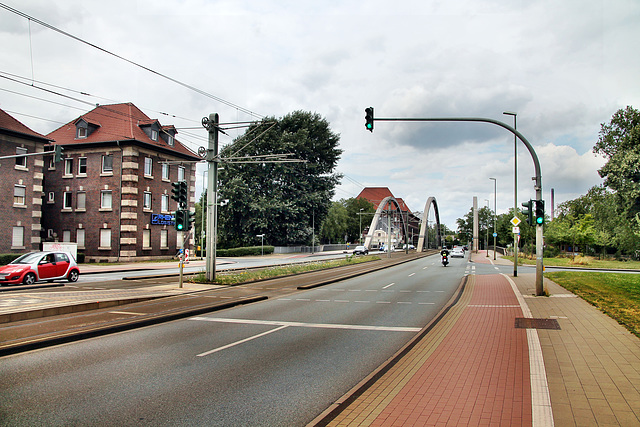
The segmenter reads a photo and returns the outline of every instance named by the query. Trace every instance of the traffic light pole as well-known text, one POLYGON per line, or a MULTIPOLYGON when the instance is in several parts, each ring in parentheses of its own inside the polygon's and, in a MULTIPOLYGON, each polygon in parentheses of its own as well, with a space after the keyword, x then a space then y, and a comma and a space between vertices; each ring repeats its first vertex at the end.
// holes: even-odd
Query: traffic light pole
MULTIPOLYGON (((368 126, 368 119, 364 126, 368 129, 373 130, 373 122, 378 121, 428 122, 481 122, 493 124, 501 127, 509 131, 524 143, 532 157, 534 165, 535 175, 533 179, 535 183, 536 200, 542 200, 542 189, 540 164, 536 153, 532 146, 524 136, 517 130, 513 127, 503 122, 496 120, 487 118, 467 117, 433 118, 377 118, 373 117, 371 127, 368 126)), ((536 224, 536 295, 541 296, 545 294, 544 290, 543 273, 543 224, 536 224)), ((371 111, 373 114, 373 107, 369 107, 371 111)))
POLYGON ((206 158, 208 166, 207 203, 207 218, 206 241, 206 275, 207 281, 212 282, 216 281, 216 255, 217 233, 217 192, 218 170, 218 144, 219 132, 218 134, 219 116, 217 113, 211 113, 208 118, 203 118, 203 125, 208 129, 208 148, 206 158))

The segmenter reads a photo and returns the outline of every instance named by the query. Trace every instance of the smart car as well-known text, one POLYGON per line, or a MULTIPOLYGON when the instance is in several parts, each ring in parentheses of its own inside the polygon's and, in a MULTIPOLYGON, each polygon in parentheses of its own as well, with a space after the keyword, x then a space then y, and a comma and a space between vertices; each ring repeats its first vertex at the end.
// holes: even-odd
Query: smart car
POLYGON ((79 269, 75 260, 71 254, 67 252, 51 251, 33 252, 22 255, 10 263, 0 268, 0 285, 18 284, 31 285, 39 281, 47 281, 51 282, 58 279, 65 279, 71 282, 77 282, 79 275, 79 269))

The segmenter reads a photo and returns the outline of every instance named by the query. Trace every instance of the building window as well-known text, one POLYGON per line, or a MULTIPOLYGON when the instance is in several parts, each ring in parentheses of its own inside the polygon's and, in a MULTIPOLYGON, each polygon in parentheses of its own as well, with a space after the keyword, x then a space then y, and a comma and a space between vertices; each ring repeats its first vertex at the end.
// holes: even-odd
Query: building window
POLYGON ((77 229, 76 232, 76 242, 78 247, 80 248, 84 248, 85 244, 85 229, 77 229))
POLYGON ((151 192, 149 192, 145 191, 143 194, 143 209, 150 210, 152 209, 152 197, 151 192))
POLYGON ((78 175, 86 175, 87 173, 87 158, 85 157, 80 157, 78 163, 78 175))
POLYGON ((63 234, 62 239, 63 242, 71 242, 71 231, 69 230, 63 230, 63 234))
POLYGON ((171 135, 167 135, 167 142, 169 146, 174 146, 174 137, 171 135))
POLYGON ((177 248, 182 248, 183 246, 184 240, 184 236, 182 232, 178 232, 177 234, 177 238, 176 242, 177 244, 177 248))
POLYGON ((71 158, 65 158, 64 160, 65 164, 64 175, 68 176, 72 176, 73 174, 73 159, 71 158))
POLYGON ((161 211, 164 212, 168 212, 169 210, 169 195, 167 194, 163 194, 161 200, 161 211))
POLYGON ((109 154, 110 155, 103 155, 102 158, 102 173, 112 173, 113 171, 113 155, 109 154))
POLYGON ((63 209, 72 209, 72 192, 66 191, 64 192, 63 203, 63 209))
POLYGON ((112 191, 110 190, 102 190, 101 193, 101 210, 111 210, 112 208, 112 191))
POLYGON ((168 231, 167 229, 163 229, 161 230, 160 231, 160 243, 161 249, 168 249, 168 231))
POLYGON ((178 181, 184 181, 185 179, 185 167, 181 166, 179 166, 178 169, 178 181))
POLYGON ((148 157, 146 157, 144 163, 144 175, 147 177, 152 177, 152 159, 148 157))
POLYGON ((15 248, 17 249, 24 248, 24 227, 18 226, 14 226, 13 228, 12 241, 12 249, 15 248))
MULTIPOLYGON (((18 157, 16 158, 15 159, 15 165, 19 167, 23 167, 26 168, 27 164, 27 158, 25 157, 18 157)), ((16 147, 16 154, 18 155, 22 155, 27 154, 27 149, 23 147, 16 147)))
POLYGON ((100 229, 100 236, 99 249, 111 249, 111 229, 105 228, 104 229, 100 229))
POLYGON ((162 179, 168 181, 169 179, 169 164, 165 163, 163 163, 162 166, 162 179))
POLYGON ((55 203, 55 192, 51 192, 53 191, 49 192, 48 193, 47 203, 55 203))
POLYGON ((84 127, 78 127, 77 130, 77 137, 78 139, 82 139, 87 138, 88 134, 88 128, 84 127))
POLYGON ((153 129, 151 131, 151 138, 153 141, 157 141, 158 139, 158 131, 153 129))
POLYGON ((86 211, 86 192, 82 191, 77 193, 77 206, 76 210, 79 211, 86 211))
POLYGON ((151 249, 151 235, 150 230, 146 229, 144 230, 143 231, 143 249, 151 249))
POLYGON ((15 207, 15 205, 24 206, 26 201, 26 186, 16 185, 14 187, 14 201, 13 203, 15 207))

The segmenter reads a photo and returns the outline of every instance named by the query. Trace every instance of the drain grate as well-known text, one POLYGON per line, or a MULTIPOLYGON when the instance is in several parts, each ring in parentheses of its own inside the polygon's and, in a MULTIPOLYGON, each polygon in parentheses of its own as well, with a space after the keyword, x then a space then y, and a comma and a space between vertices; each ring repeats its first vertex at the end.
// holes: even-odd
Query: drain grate
POLYGON ((536 318, 515 318, 515 327, 525 329, 542 329, 561 330, 560 325, 556 319, 536 318))

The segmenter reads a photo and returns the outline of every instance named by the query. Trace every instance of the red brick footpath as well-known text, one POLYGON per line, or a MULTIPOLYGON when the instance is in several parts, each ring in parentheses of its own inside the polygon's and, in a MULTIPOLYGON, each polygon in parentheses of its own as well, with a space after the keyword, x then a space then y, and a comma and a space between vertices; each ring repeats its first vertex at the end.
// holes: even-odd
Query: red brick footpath
MULTIPOLYGON (((503 274, 475 275, 472 270, 459 300, 428 333, 371 384, 367 387, 356 388, 314 421, 311 425, 350 426, 521 426, 568 426, 603 425, 640 426, 640 341, 599 311, 547 279, 545 285, 552 297, 535 297, 535 275, 527 272, 514 279, 503 274), (561 329, 545 329, 555 326, 561 329)), ((495 263, 482 252, 471 256, 475 263, 495 263)))

